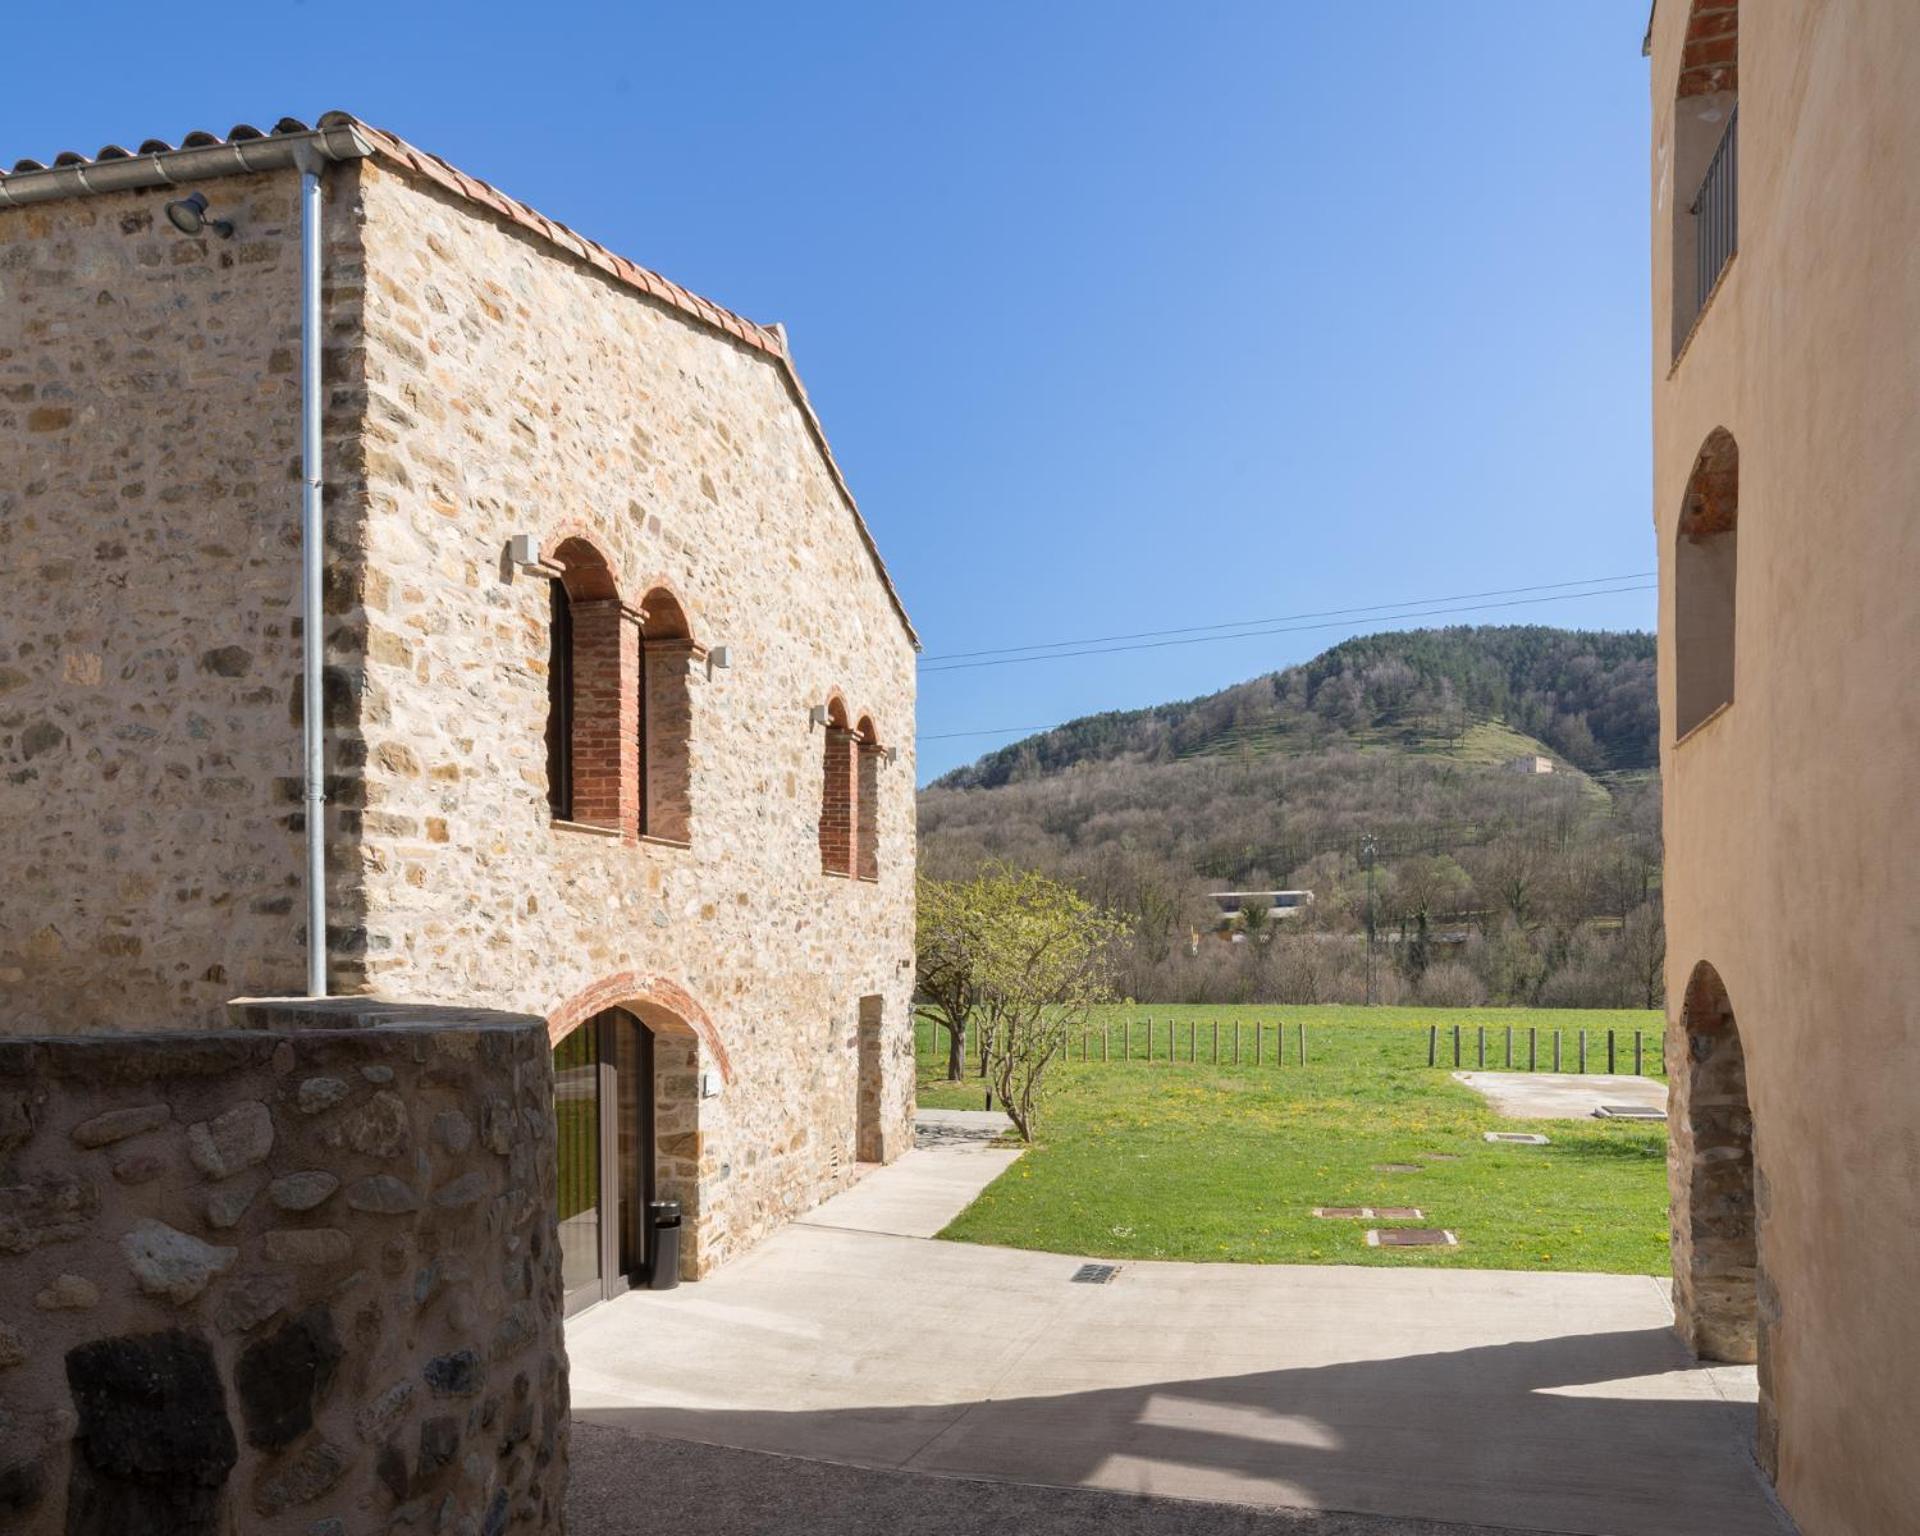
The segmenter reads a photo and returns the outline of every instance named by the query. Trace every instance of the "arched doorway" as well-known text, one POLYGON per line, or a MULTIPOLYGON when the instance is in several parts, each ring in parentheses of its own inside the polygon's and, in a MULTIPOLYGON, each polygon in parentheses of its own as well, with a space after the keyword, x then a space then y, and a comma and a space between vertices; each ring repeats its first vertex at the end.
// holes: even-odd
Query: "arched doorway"
POLYGON ((645 1251, 645 1210, 655 1188, 655 1075, 652 1031, 625 1009, 611 1007, 583 1020, 553 1046, 558 1181, 558 1234, 568 1314, 644 1282, 650 1257, 645 1251))
POLYGON ((1672 1052, 1670 1174, 1673 1218, 1675 1329, 1696 1355, 1709 1360, 1759 1364, 1758 1450, 1769 1472, 1775 1459, 1768 1319, 1762 1316, 1761 1300, 1768 1292, 1760 1262, 1763 1177, 1756 1156, 1755 1124, 1749 1101, 1744 1047, 1726 987, 1712 965, 1701 961, 1688 981, 1680 1017, 1681 1049, 1672 1052))

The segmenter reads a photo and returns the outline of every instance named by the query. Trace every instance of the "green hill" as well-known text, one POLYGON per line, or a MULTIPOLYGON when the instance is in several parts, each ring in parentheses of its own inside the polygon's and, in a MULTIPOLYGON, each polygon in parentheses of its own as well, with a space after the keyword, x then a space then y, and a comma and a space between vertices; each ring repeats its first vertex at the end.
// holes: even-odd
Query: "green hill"
POLYGON ((1373 849, 1372 911, 1402 993, 1433 1002, 1487 1000, 1596 1006, 1650 1006, 1659 971, 1645 951, 1658 940, 1659 796, 1653 637, 1521 627, 1400 632, 1351 640, 1304 664, 1188 701, 1073 720, 953 771, 920 792, 921 867, 936 878, 955 878, 995 858, 1050 872, 1133 918, 1138 935, 1129 985, 1144 1000, 1313 1002, 1355 1000, 1363 983, 1367 848, 1373 849), (1255 945, 1196 944, 1220 919, 1211 890, 1311 889, 1315 903, 1255 945), (1548 756, 1556 771, 1538 775, 1505 771, 1514 758, 1548 756))

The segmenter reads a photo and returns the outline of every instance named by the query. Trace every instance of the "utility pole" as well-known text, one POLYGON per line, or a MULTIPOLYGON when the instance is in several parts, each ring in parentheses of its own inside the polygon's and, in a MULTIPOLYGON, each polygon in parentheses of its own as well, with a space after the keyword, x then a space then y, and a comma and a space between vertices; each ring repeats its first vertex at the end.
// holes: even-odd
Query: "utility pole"
POLYGON ((1361 851, 1367 877, 1367 933, 1366 1006, 1373 1006, 1375 998, 1375 935, 1376 931, 1374 870, 1377 850, 1376 840, 1372 833, 1367 833, 1363 838, 1361 851))

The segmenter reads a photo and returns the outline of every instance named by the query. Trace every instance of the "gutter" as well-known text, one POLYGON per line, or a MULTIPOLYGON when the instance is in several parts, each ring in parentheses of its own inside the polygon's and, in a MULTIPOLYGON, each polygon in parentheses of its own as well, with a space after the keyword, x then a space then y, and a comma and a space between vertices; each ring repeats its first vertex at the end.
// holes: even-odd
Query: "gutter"
POLYGON ((94 160, 62 155, 51 167, 17 169, 0 177, 0 208, 140 188, 180 185, 219 177, 295 168, 306 153, 330 163, 372 157, 375 148, 351 121, 308 131, 227 140, 146 154, 104 153, 94 160))

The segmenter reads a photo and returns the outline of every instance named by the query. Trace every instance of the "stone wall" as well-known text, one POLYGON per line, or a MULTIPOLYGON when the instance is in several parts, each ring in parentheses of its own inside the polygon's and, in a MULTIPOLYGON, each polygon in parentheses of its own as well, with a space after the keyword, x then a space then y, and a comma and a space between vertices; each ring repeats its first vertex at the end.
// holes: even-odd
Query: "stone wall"
POLYGON ((345 1536, 404 1529, 484 1536, 561 1530, 568 1408, 555 1239, 551 1056, 540 1020, 445 1010, 365 1010, 339 1003, 256 1010, 252 1031, 0 1040, 0 1529, 33 1536, 345 1536))
MULTIPOLYGON (((298 606, 299 276, 297 178, 290 173, 225 178, 206 185, 216 213, 236 222, 233 239, 181 236, 163 214, 172 189, 123 192, 0 211, 0 870, 0 1033, 221 1025, 227 998, 302 987, 298 606)), ((361 265, 350 178, 331 177, 327 259, 329 520, 340 553, 357 547, 351 489, 359 450, 358 327, 361 265)), ((336 764, 358 755, 344 734, 332 744, 336 764)), ((335 705, 350 725, 355 701, 336 689, 335 705)))
POLYGON ((910 1143, 914 647, 782 370, 774 359, 654 301, 497 216, 375 163, 361 168, 358 214, 367 255, 365 600, 344 622, 365 635, 365 658, 350 687, 364 702, 365 754, 354 794, 365 803, 360 889, 367 984, 384 994, 541 1013, 561 1031, 584 1017, 575 998, 623 1005, 698 1054, 673 1073, 676 1184, 689 1213, 685 1260, 695 1276, 850 1181, 859 1158, 860 998, 879 997, 867 1154, 891 1159, 910 1143), (685 685, 686 845, 556 825, 546 799, 548 579, 507 562, 508 541, 524 532, 550 557, 588 545, 602 558, 621 603, 666 609, 647 594, 666 590, 694 653, 685 685), (829 733, 808 716, 831 699, 900 756, 870 764, 872 880, 825 873, 819 836, 829 733), (700 658, 723 644, 733 665, 714 669, 700 658), (703 1072, 718 1094, 693 1096, 703 1072))

